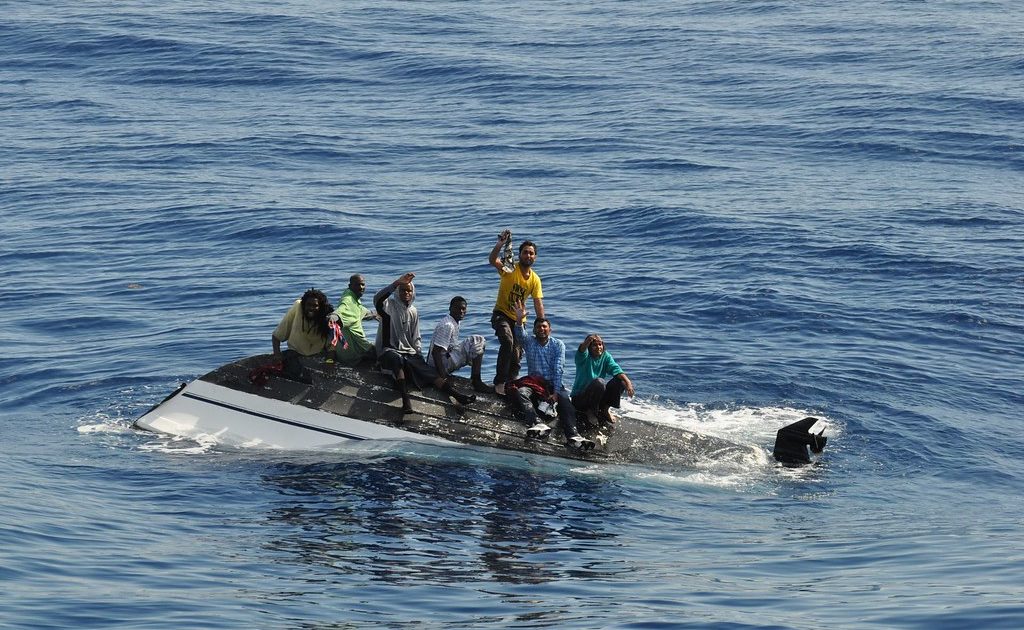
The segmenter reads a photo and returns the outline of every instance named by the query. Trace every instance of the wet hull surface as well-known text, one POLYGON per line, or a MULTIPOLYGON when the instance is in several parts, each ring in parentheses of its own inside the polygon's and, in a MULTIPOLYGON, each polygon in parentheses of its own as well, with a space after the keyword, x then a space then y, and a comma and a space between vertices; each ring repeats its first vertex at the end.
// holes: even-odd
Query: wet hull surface
MULTIPOLYGON (((251 382, 251 372, 271 363, 271 355, 257 355, 222 366, 181 389, 135 422, 139 428, 188 437, 213 435, 226 444, 292 449, 324 449, 348 440, 407 439, 451 445, 468 445, 600 463, 635 464, 665 468, 690 467, 700 460, 750 456, 759 449, 661 423, 620 416, 613 429, 581 425, 581 432, 597 444, 592 451, 568 449, 558 428, 545 440, 526 439, 524 424, 513 418, 504 400, 493 394, 476 394, 478 400, 462 408, 436 389, 411 390, 414 414, 402 414, 400 397, 390 377, 371 369, 331 366, 316 359, 303 358, 304 378, 300 380, 269 374, 262 385, 251 382)), ((471 392, 468 380, 456 376, 458 391, 471 392)))

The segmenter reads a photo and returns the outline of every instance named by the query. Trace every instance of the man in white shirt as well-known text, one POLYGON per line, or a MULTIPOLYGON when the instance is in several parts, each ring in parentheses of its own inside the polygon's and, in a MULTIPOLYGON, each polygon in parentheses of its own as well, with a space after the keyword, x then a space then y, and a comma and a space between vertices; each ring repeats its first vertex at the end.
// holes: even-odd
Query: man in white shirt
POLYGON ((450 301, 449 312, 435 327, 429 350, 429 355, 439 375, 443 378, 467 365, 471 365, 471 379, 474 390, 484 393, 493 392, 493 388, 484 384, 481 378, 481 365, 486 343, 485 338, 481 335, 472 335, 463 341, 459 342, 460 323, 467 313, 468 303, 462 296, 456 296, 450 301))
POLYGON ((374 305, 381 319, 376 341, 377 351, 382 370, 391 373, 402 398, 402 414, 415 413, 409 393, 410 384, 421 389, 426 385, 430 384, 452 397, 462 406, 475 401, 475 394, 465 395, 455 391, 451 379, 442 376, 422 357, 418 311, 414 305, 415 289, 412 282, 416 274, 407 273, 376 293, 374 297, 374 305))

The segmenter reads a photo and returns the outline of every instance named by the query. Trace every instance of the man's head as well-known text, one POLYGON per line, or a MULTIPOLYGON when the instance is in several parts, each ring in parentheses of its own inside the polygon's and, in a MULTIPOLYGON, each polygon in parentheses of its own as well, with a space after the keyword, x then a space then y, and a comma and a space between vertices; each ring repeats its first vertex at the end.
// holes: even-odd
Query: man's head
POLYGON ((364 277, 360 274, 355 274, 350 277, 348 288, 358 297, 362 297, 365 291, 365 282, 364 277))
POLYGON ((308 321, 316 321, 325 317, 328 315, 329 305, 326 295, 322 292, 312 287, 304 293, 301 299, 302 316, 308 321))
POLYGON ((526 240, 519 247, 519 262, 521 266, 527 268, 532 267, 536 259, 537 253, 536 245, 532 241, 526 240))
POLYGON ((398 299, 407 306, 411 305, 415 294, 415 290, 411 281, 407 283, 399 283, 396 290, 398 299))
POLYGON ((598 334, 593 334, 591 337, 591 341, 588 349, 591 356, 595 358, 599 357, 604 353, 605 349, 603 340, 598 334))
POLYGON ((547 317, 540 317, 535 320, 533 328, 534 336, 542 345, 546 343, 550 336, 552 329, 550 322, 547 317))
POLYGON ((457 321, 461 321, 465 317, 468 306, 467 302, 462 296, 456 296, 450 301, 449 310, 450 316, 457 321))

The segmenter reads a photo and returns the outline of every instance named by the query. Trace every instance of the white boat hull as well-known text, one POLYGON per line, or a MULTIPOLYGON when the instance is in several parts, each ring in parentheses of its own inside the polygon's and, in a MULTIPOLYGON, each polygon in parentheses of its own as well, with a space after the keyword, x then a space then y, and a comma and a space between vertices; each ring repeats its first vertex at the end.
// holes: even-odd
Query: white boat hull
MULTIPOLYGON (((413 413, 402 413, 400 398, 390 378, 370 369, 329 366, 312 357, 303 358, 299 378, 267 370, 273 357, 258 355, 227 364, 179 389, 136 421, 137 428, 202 441, 211 439, 222 445, 288 450, 322 450, 336 448, 348 442, 370 440, 410 441, 456 447, 480 447, 607 464, 634 464, 672 469, 690 467, 710 459, 748 461, 764 454, 761 449, 659 423, 622 416, 612 429, 585 422, 580 427, 598 446, 589 452, 568 448, 558 427, 548 439, 528 439, 525 426, 513 417, 504 399, 492 394, 479 394, 476 401, 464 408, 436 390, 412 392, 413 413)), ((824 446, 823 436, 808 436, 806 427, 779 432, 791 449, 776 448, 776 458, 797 463, 804 457, 804 442, 824 446)), ((466 379, 457 379, 459 389, 468 390, 466 379)))
POLYGON ((198 440, 214 437, 220 445, 295 450, 320 450, 353 440, 412 440, 456 446, 457 442, 410 432, 376 423, 327 412, 232 389, 197 379, 137 420, 136 427, 151 431, 198 440))

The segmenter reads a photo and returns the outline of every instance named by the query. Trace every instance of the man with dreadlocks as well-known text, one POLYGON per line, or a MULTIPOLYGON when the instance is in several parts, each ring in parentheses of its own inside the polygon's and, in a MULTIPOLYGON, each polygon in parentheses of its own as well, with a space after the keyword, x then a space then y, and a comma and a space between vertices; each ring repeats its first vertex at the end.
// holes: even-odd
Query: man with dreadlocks
POLYGON ((273 352, 276 358, 281 356, 281 342, 287 342, 289 350, 304 356, 316 355, 324 351, 327 347, 332 334, 328 318, 333 309, 325 294, 315 288, 311 288, 289 308, 272 334, 273 352))

